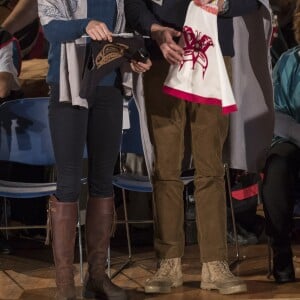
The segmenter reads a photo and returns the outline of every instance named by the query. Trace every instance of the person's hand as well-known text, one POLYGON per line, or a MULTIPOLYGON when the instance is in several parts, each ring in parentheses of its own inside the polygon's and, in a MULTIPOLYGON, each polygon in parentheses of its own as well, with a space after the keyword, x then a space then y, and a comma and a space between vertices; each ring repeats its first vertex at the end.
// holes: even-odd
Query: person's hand
POLYGON ((86 33, 94 40, 108 40, 106 41, 112 42, 112 33, 107 27, 105 23, 99 21, 93 20, 89 22, 86 28, 86 33))
POLYGON ((14 79, 12 74, 8 72, 0 72, 0 101, 1 99, 1 98, 5 98, 9 95, 11 91, 11 87, 14 79))
POLYGON ((176 38, 180 37, 181 33, 181 32, 171 28, 162 26, 155 24, 151 26, 151 33, 152 37, 157 43, 165 59, 171 64, 178 64, 182 61, 183 57, 184 51, 181 46, 178 45, 174 40, 174 38, 176 38))
POLYGON ((217 2, 218 8, 218 12, 221 13, 222 13, 222 12, 224 5, 224 0, 218 0, 218 4, 217 2))
POLYGON ((150 59, 147 59, 146 63, 138 62, 133 60, 130 64, 131 68, 134 72, 141 73, 148 71, 151 68, 152 64, 152 63, 150 59))

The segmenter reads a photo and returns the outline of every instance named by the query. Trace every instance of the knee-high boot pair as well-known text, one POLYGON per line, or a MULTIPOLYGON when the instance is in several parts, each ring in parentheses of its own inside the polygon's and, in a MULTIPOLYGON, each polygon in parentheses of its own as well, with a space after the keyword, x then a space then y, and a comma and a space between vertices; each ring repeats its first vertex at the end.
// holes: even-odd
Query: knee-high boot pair
MULTIPOLYGON (((127 299, 126 293, 120 288, 112 283, 105 273, 105 269, 110 238, 113 225, 114 211, 114 201, 113 197, 102 198, 98 197, 90 197, 87 204, 86 227, 87 256, 88 266, 88 271, 84 285, 83 294, 85 298, 116 300, 123 300, 127 299)), ((57 300, 72 300, 76 299, 76 292, 74 282, 73 264, 74 258, 74 250, 76 234, 76 226, 78 218, 78 202, 60 202, 53 195, 49 202, 49 219, 51 224, 52 238, 52 246, 56 272, 57 296, 57 300)))

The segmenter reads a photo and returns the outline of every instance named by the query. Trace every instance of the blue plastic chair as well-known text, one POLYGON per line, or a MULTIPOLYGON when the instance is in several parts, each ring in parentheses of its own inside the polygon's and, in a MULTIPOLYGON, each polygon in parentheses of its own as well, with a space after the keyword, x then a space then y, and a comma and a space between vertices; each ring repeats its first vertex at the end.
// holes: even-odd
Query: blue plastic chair
MULTIPOLYGON (((18 163, 29 165, 52 167, 55 163, 48 120, 48 112, 49 98, 45 97, 43 98, 27 98, 14 100, 2 103, 0 106, 0 161, 18 163)), ((18 182, 6 180, 0 180, 0 197, 21 199, 42 197, 52 195, 56 190, 56 182, 49 178, 50 182, 18 182)), ((80 226, 80 219, 78 219, 78 235, 80 259, 80 272, 82 280, 83 269, 82 248, 82 242, 80 226)), ((6 226, 1 226, 0 230, 24 229, 37 228, 46 228, 46 225, 41 225, 31 226, 27 225, 21 226, 7 226, 7 217, 6 219, 6 226)), ((87 180, 83 178, 81 183, 85 184, 87 180)))
POLYGON ((132 153, 143 157, 143 149, 142 145, 139 121, 139 117, 136 105, 133 99, 124 104, 128 109, 129 115, 130 128, 123 130, 122 137, 121 147, 120 152, 120 161, 121 159, 120 173, 114 176, 113 184, 117 187, 123 189, 121 190, 126 190, 138 192, 152 192, 152 186, 149 180, 148 176, 143 176, 126 172, 125 170, 126 168, 123 163, 123 157, 128 153, 132 153))

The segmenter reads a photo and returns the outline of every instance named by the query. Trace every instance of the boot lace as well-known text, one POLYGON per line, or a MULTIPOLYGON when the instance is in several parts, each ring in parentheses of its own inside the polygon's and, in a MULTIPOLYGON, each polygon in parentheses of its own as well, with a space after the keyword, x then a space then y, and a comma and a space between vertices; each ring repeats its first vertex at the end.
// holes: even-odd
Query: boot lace
POLYGON ((154 277, 157 278, 162 278, 170 276, 173 272, 174 273, 176 265, 174 260, 172 259, 165 259, 161 260, 160 266, 156 273, 155 273, 154 277))
POLYGON ((214 261, 216 262, 211 262, 209 263, 211 271, 215 274, 218 274, 218 277, 224 279, 233 279, 237 277, 230 271, 227 261, 214 261))

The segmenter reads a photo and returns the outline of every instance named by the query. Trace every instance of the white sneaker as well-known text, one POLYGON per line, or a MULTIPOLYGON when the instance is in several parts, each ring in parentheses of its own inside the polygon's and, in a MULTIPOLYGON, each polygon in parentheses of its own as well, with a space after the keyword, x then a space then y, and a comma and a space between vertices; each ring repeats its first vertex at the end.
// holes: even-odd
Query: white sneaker
POLYGON ((226 261, 211 261, 213 262, 203 263, 202 270, 201 279, 201 283, 200 287, 203 289, 210 290, 214 289, 219 291, 219 293, 224 294, 232 294, 245 292, 247 291, 247 287, 244 281, 232 274, 226 261))
POLYGON ((177 287, 183 285, 183 280, 181 266, 181 258, 173 258, 171 259, 162 259, 160 263, 160 267, 152 277, 146 280, 144 287, 145 293, 170 293, 172 287, 177 287))

